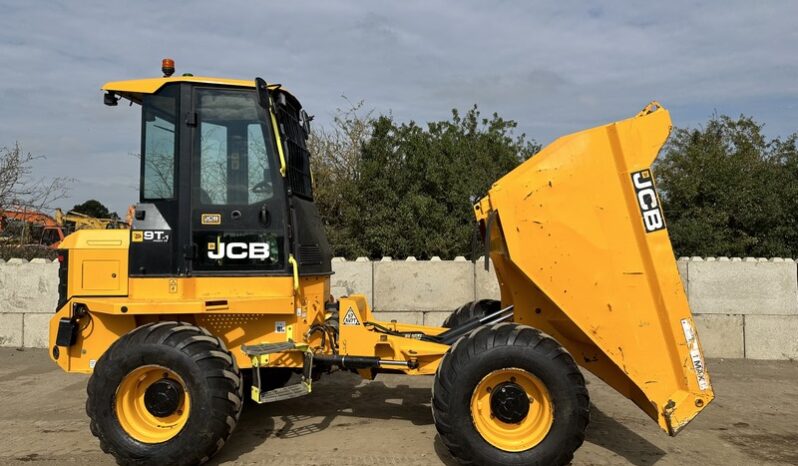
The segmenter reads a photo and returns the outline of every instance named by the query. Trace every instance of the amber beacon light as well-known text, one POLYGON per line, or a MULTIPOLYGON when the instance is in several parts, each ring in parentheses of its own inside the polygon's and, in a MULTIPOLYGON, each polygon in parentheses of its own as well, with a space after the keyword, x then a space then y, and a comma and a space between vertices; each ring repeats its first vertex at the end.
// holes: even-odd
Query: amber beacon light
POLYGON ((169 77, 174 74, 175 70, 174 60, 170 58, 164 58, 162 61, 162 71, 165 77, 169 77))

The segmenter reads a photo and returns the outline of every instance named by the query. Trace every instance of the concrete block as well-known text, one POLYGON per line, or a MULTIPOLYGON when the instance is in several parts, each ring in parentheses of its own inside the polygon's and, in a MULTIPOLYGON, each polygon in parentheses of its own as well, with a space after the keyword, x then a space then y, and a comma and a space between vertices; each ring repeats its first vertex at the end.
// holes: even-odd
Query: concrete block
POLYGON ((798 359, 798 316, 756 315, 747 315, 745 319, 745 350, 746 358, 753 359, 798 359))
POLYGON ((693 316, 704 352, 705 358, 744 358, 744 317, 740 315, 708 314, 698 314, 693 316))
POLYGON ((0 313, 53 313, 57 304, 58 294, 57 290, 58 282, 58 265, 53 263, 13 263, 9 262, 0 267, 0 313))
POLYGON ((498 281, 493 267, 491 263, 489 272, 485 270, 485 258, 481 256, 474 264, 475 286, 475 300, 484 299, 501 299, 501 295, 498 281))
POLYGON ((23 342, 22 334, 23 314, 18 314, 0 313, 0 347, 21 347, 23 342))
POLYGON ((367 296, 368 301, 372 306, 374 301, 373 292, 373 263, 369 261, 336 261, 332 262, 332 266, 334 273, 331 278, 331 293, 335 298, 354 294, 363 294, 367 296))
POLYGON ((376 319, 380 321, 388 322, 395 320, 400 323, 419 325, 423 324, 424 318, 424 313, 420 311, 376 311, 372 313, 376 319))
POLYGON ((382 261, 374 263, 374 308, 381 311, 398 310, 424 311, 431 310, 452 310, 466 302, 474 300, 474 281, 473 264, 469 262, 435 260, 410 262, 404 261, 382 261))
POLYGON ((23 346, 30 348, 47 348, 49 344, 49 324, 52 314, 25 314, 23 324, 23 346))
POLYGON ((451 311, 438 312, 436 311, 430 311, 428 312, 424 312, 423 324, 427 326, 431 326, 438 327, 442 326, 444 320, 450 315, 451 315, 451 311))
POLYGON ((783 315, 787 314, 798 315, 798 270, 795 263, 783 262, 762 262, 752 258, 741 261, 724 262, 690 261, 688 265, 688 295, 693 312, 700 314, 712 313, 731 314, 772 314, 783 315))

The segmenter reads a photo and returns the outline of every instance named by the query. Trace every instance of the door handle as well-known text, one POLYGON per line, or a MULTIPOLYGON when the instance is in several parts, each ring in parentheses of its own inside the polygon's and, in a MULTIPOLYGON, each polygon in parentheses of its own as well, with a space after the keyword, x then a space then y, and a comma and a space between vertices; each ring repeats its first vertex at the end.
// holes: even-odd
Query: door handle
POLYGON ((268 225, 270 221, 270 216, 266 204, 263 204, 260 210, 259 214, 259 218, 261 222, 264 226, 268 226, 268 225))

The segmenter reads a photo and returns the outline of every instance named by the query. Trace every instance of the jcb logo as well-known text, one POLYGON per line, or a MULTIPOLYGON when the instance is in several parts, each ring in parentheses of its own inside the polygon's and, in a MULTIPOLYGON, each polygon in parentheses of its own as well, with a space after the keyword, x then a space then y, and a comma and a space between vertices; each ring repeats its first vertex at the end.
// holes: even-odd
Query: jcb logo
POLYGON ((236 260, 245 259, 251 259, 264 260, 270 257, 269 243, 250 243, 236 242, 226 243, 218 242, 216 243, 208 243, 208 248, 207 255, 209 259, 218 260, 226 258, 236 260))
POLYGON ((646 232, 654 232, 665 228, 664 219, 650 170, 643 170, 638 172, 632 173, 632 179, 646 232))

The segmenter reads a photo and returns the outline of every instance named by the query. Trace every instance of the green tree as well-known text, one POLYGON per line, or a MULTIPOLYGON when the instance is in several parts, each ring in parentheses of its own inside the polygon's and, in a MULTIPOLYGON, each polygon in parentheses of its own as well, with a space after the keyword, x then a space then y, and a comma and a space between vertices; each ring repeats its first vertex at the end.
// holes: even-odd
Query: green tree
POLYGON ((762 125, 745 115, 735 119, 726 116, 714 116, 701 129, 676 129, 655 168, 670 234, 677 255, 722 256, 790 256, 798 253, 798 241, 796 219, 798 192, 798 161, 795 135, 784 141, 777 139, 769 140, 762 134, 762 125))
POLYGON ((77 205, 72 208, 72 211, 80 213, 97 218, 110 218, 117 215, 115 212, 110 212, 106 206, 97 200, 91 199, 77 205))
MULTIPOLYGON (((373 257, 387 256, 428 258, 436 255, 446 258, 470 254, 474 229, 473 202, 485 194, 492 183, 539 150, 539 146, 522 135, 513 136, 516 123, 493 114, 491 118, 482 118, 475 105, 463 115, 454 109, 450 120, 430 122, 424 128, 414 122, 398 123, 390 116, 381 116, 370 121, 369 129, 357 143, 354 160, 349 160, 348 171, 337 170, 339 188, 333 193, 317 191, 320 207, 336 254, 351 257, 362 255, 373 257)), ((315 171, 323 179, 330 179, 329 168, 321 161, 315 171)))

